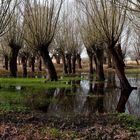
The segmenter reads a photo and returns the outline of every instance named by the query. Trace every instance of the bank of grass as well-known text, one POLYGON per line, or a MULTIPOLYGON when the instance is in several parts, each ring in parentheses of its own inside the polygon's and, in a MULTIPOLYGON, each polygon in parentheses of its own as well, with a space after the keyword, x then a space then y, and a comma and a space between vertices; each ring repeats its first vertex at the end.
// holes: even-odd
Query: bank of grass
POLYGON ((71 85, 66 83, 66 81, 65 83, 66 79, 64 80, 53 81, 49 81, 43 78, 0 78, 0 87, 3 88, 9 88, 13 86, 29 87, 42 89, 58 88, 67 88, 71 87, 71 85))

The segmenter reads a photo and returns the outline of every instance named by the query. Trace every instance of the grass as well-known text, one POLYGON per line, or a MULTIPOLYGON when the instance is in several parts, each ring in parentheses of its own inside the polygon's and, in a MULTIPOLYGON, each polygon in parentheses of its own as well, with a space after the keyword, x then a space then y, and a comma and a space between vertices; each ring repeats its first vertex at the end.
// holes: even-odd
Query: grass
POLYGON ((52 139, 64 139, 62 140, 67 139, 71 139, 71 140, 75 139, 77 135, 76 131, 69 130, 65 130, 63 131, 58 129, 58 128, 53 127, 51 128, 49 127, 45 129, 42 129, 42 133, 46 133, 47 130, 47 133, 51 140, 52 139))
POLYGON ((45 92, 41 92, 37 90, 30 91, 30 90, 19 91, 13 90, 14 91, 8 90, 0 90, 0 111, 9 112, 14 112, 14 111, 18 112, 22 112, 35 110, 42 107, 46 106, 48 104, 52 103, 57 102, 57 99, 55 98, 53 98, 54 91, 56 91, 53 89, 49 89, 51 90, 45 90, 45 92))
POLYGON ((139 132, 140 130, 140 120, 136 117, 126 113, 113 113, 115 114, 111 114, 110 117, 113 117, 116 121, 117 122, 120 124, 121 124, 122 127, 128 128, 132 128, 132 127, 138 130, 139 132))
POLYGON ((133 68, 129 69, 125 69, 125 73, 128 74, 140 74, 140 68, 133 68))
POLYGON ((3 103, 1 104, 0 105, 0 111, 3 112, 8 112, 6 113, 11 112, 17 112, 15 113, 19 112, 23 112, 21 113, 29 111, 30 109, 27 107, 21 104, 13 104, 7 103, 3 103))
POLYGON ((64 83, 66 82, 62 80, 56 81, 47 81, 46 79, 40 78, 0 78, 0 87, 3 88, 8 88, 14 86, 30 87, 34 88, 38 89, 36 88, 43 89, 58 88, 66 88, 71 87, 71 85, 64 83))
POLYGON ((0 78, 0 111, 6 111, 4 112, 15 111, 23 111, 23 113, 26 109, 31 109, 33 103, 33 107, 37 107, 35 106, 41 107, 52 102, 57 102, 57 100, 52 98, 55 90, 57 88, 71 88, 72 86, 69 82, 69 81, 74 80, 80 80, 80 77, 76 76, 77 77, 62 77, 64 78, 57 80, 59 81, 47 81, 46 79, 40 78, 0 78), (16 89, 17 86, 21 87, 21 89, 16 89))
POLYGON ((15 91, 7 91, 9 90, 5 91, 1 90, 0 95, 0 111, 5 112, 24 112, 30 109, 28 108, 30 107, 25 106, 25 102, 27 98, 28 97, 24 94, 21 94, 15 91))

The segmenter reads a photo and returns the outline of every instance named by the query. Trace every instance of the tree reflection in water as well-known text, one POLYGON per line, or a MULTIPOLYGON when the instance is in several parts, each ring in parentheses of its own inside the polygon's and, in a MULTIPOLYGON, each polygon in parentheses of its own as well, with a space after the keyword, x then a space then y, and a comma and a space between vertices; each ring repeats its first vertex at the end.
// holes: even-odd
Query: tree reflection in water
MULTIPOLYGON (((45 93, 41 92, 38 94, 34 94, 30 97, 28 101, 30 105, 32 105, 34 109, 38 109, 45 112, 49 115, 55 116, 59 116, 63 117, 69 115, 75 115, 79 114, 84 115, 92 115, 97 112, 99 113, 110 112, 125 112, 125 111, 131 114, 135 114, 137 115, 140 109, 138 106, 136 107, 135 105, 138 105, 140 100, 139 99, 136 103, 134 100, 136 96, 138 100, 140 90, 135 91, 131 94, 132 90, 122 90, 119 88, 119 84, 116 77, 114 73, 112 73, 105 76, 107 80, 104 82, 99 82, 94 80, 94 77, 89 77, 89 79, 75 80, 70 81, 67 83, 73 86, 70 88, 65 88, 49 89, 44 92, 45 93), (130 96, 131 98, 128 97, 130 96)), ((135 85, 137 81, 135 81, 134 76, 131 76, 131 85, 135 85)), ((138 86, 139 87, 140 83, 138 86)))
POLYGON ((130 95, 132 91, 132 89, 121 89, 121 95, 117 106, 116 111, 121 113, 124 112, 125 112, 125 108, 126 102, 127 102, 130 95))
POLYGON ((85 112, 85 115, 90 115, 96 112, 103 113, 104 111, 104 103, 103 105, 104 101, 104 82, 100 82, 96 81, 96 83, 93 79, 93 77, 89 77, 89 92, 87 96, 86 100, 83 107, 83 112, 85 112))

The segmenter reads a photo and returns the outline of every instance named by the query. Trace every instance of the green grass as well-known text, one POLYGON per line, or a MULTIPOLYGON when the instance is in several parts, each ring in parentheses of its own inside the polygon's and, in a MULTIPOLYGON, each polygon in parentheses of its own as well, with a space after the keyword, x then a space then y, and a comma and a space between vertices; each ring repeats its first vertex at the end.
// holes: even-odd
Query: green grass
POLYGON ((12 112, 16 111, 18 112, 23 110, 23 113, 26 109, 31 110, 38 109, 40 107, 46 106, 47 104, 57 102, 57 99, 52 97, 54 96, 53 95, 55 90, 52 89, 48 90, 50 89, 46 90, 45 91, 45 92, 40 91, 36 90, 30 91, 31 90, 24 91, 20 91, 12 90, 14 91, 8 90, 0 90, 0 111, 6 111, 4 112, 14 111, 12 112))
POLYGON ((77 132, 76 131, 68 130, 62 130, 64 131, 57 129, 59 128, 51 127, 53 128, 46 127, 48 128, 44 128, 40 131, 42 131, 42 133, 46 133, 46 131, 49 137, 50 135, 50 139, 60 139, 64 140, 67 139, 71 139, 72 140, 76 138, 77 134, 77 132))
POLYGON ((69 82, 70 80, 79 79, 79 77, 65 77, 61 79, 60 79, 57 81, 47 81, 46 79, 40 78, 0 78, 0 111, 8 111, 6 112, 13 111, 22 111, 26 110, 26 106, 28 109, 32 109, 33 106, 34 110, 37 106, 39 107, 44 106, 52 102, 57 102, 57 100, 52 98, 55 90, 57 88, 71 88, 72 86, 69 82), (22 88, 21 90, 17 90, 16 87, 17 86, 21 86, 22 88))
POLYGON ((5 89, 11 89, 12 91, 12 87, 14 90, 14 86, 18 86, 29 88, 41 90, 45 89, 58 88, 70 88, 72 86, 69 82, 73 80, 81 80, 81 77, 79 76, 61 76, 61 78, 57 81, 47 81, 46 79, 42 78, 0 78, 0 87, 5 89))
POLYGON ((27 98, 28 97, 24 94, 19 93, 15 91, 7 91, 9 90, 5 91, 1 90, 0 95, 0 111, 5 112, 24 112, 30 109, 28 108, 30 107, 25 106, 25 102, 27 98))
POLYGON ((16 86, 29 87, 41 89, 45 89, 56 88, 66 88, 71 87, 71 85, 64 83, 66 82, 62 80, 54 81, 47 81, 46 79, 40 78, 41 79, 37 78, 0 78, 0 87, 4 88, 8 88, 12 86, 16 86))
POLYGON ((125 69, 125 73, 128 74, 140 74, 140 68, 135 68, 131 69, 125 69))
POLYGON ((132 127, 138 130, 140 130, 140 120, 136 117, 126 113, 115 113, 110 116, 112 116, 116 119, 116 123, 117 121, 120 125, 121 123, 121 126, 128 128, 131 128, 132 127))
POLYGON ((11 112, 26 112, 30 110, 30 109, 22 104, 11 104, 7 102, 3 103, 0 103, 0 111, 3 112, 8 112, 6 113, 11 112))
POLYGON ((61 80, 64 81, 69 81, 76 80, 80 80, 85 79, 80 77, 82 76, 75 75, 77 76, 72 76, 64 75, 66 76, 61 76, 61 80))

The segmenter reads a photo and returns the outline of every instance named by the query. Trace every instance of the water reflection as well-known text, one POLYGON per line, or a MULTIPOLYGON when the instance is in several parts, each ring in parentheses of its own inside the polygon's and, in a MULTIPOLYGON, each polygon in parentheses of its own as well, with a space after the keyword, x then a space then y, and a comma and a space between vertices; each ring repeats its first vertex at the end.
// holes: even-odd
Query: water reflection
POLYGON ((137 116, 140 117, 140 105, 139 107, 140 101, 140 75, 128 75, 127 77, 129 81, 132 86, 136 86, 139 88, 136 90, 131 91, 121 90, 119 87, 119 81, 116 76, 112 73, 108 73, 106 76, 106 81, 104 82, 99 82, 95 81, 94 77, 89 77, 89 80, 82 80, 73 80, 68 82, 67 84, 71 84, 73 86, 70 88, 60 88, 48 89, 44 91, 35 91, 31 89, 30 90, 28 88, 16 87, 16 91, 17 89, 19 95, 19 90, 21 90, 23 95, 24 92, 27 92, 25 98, 25 102, 24 100, 24 96, 22 99, 22 103, 34 110, 37 110, 45 112, 49 115, 52 116, 59 116, 63 117, 69 115, 75 115, 79 114, 86 115, 94 115, 94 113, 115 112, 116 110, 120 112, 124 112, 124 111, 137 116), (25 90, 29 90, 30 91, 23 91, 25 90))
POLYGON ((90 89, 88 95, 84 104, 83 111, 83 113, 84 111, 86 115, 91 115, 93 113, 100 112, 98 113, 103 113, 105 111, 103 103, 104 97, 104 83, 96 83, 95 82, 94 87, 92 90, 89 88, 90 89))
POLYGON ((132 89, 124 89, 126 90, 122 89, 121 90, 121 95, 117 106, 116 111, 122 113, 123 111, 124 113, 126 109, 125 108, 126 102, 127 102, 130 95, 132 91, 132 89))
MULTIPOLYGON (((59 99, 55 103, 51 103, 47 114, 60 116, 65 115, 83 114, 88 115, 93 114, 97 112, 101 113, 106 112, 115 112, 116 110, 120 112, 124 112, 125 111, 131 114, 133 114, 139 116, 140 108, 138 104, 140 100, 138 100, 135 103, 134 99, 140 99, 135 97, 137 95, 138 97, 140 89, 132 91, 131 95, 131 91, 127 91, 119 89, 119 85, 116 81, 116 77, 113 73, 109 73, 108 76, 107 80, 103 83, 104 82, 95 82, 94 78, 89 77, 91 78, 88 80, 74 81, 72 83, 77 86, 74 86, 73 89, 61 89, 55 98, 59 99), (137 103, 137 105, 133 105, 136 104, 137 103)), ((138 82, 138 77, 133 79, 134 78, 130 76, 131 80, 130 83, 136 86, 136 82, 138 82)))

